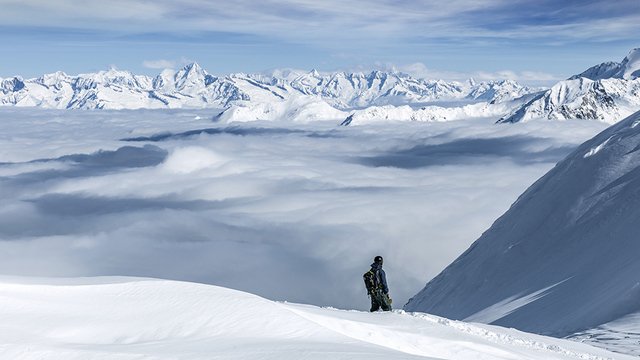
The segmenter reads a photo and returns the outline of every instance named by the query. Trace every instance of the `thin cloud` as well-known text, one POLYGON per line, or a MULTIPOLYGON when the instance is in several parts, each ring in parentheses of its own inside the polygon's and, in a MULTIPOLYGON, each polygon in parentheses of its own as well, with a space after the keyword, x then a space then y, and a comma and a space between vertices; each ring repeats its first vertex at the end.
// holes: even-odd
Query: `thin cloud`
POLYGON ((335 0, 317 1, 297 0, 260 2, 241 0, 226 3, 222 6, 215 2, 187 0, 130 1, 116 0, 107 2, 99 1, 59 0, 54 3, 40 0, 5 1, 0 17, 6 25, 99 29, 107 31, 117 28, 119 32, 145 32, 176 33, 194 31, 217 31, 273 37, 288 40, 307 40, 327 45, 339 38, 373 43, 386 39, 408 39, 417 36, 430 39, 498 38, 521 39, 563 38, 567 40, 592 39, 630 39, 640 28, 639 14, 640 4, 636 1, 620 1, 614 6, 595 1, 569 3, 545 0, 540 2, 493 0, 474 1, 466 0, 441 2, 423 1, 403 1, 401 5, 382 0, 374 1, 355 0, 347 2, 335 0))
POLYGON ((563 77, 545 72, 529 70, 517 71, 511 70, 489 71, 483 71, 461 72, 442 70, 430 68, 423 63, 418 62, 402 65, 396 65, 388 63, 377 63, 372 66, 359 66, 352 69, 356 71, 367 71, 367 69, 377 69, 385 71, 398 72, 402 72, 417 78, 433 80, 460 81, 465 81, 469 79, 473 79, 479 81, 486 81, 503 80, 507 79, 527 83, 543 84, 552 83, 563 79, 563 77))
POLYGON ((146 68, 153 69, 161 69, 159 70, 168 69, 174 69, 194 62, 195 61, 185 57, 180 57, 179 59, 171 60, 166 59, 148 60, 143 61, 142 65, 146 68))
POLYGON ((534 71, 522 71, 502 70, 495 72, 490 72, 480 71, 471 73, 471 77, 477 80, 502 80, 506 79, 524 82, 553 82, 562 80, 562 77, 544 72, 534 71))
POLYGON ((175 68, 177 63, 175 61, 160 59, 158 60, 147 60, 143 61, 142 65, 146 68, 153 69, 171 69, 175 68))

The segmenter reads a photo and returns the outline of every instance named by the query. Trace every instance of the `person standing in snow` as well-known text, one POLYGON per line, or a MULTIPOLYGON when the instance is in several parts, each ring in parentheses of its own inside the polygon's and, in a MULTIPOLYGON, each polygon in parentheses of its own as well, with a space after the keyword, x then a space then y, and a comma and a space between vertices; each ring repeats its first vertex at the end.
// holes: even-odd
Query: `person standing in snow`
POLYGON ((381 307, 383 311, 391 311, 391 299, 389 296, 389 291, 386 279, 386 274, 382 268, 383 262, 382 256, 376 256, 370 270, 363 275, 368 293, 371 299, 371 307, 370 311, 373 312, 378 311, 381 307))

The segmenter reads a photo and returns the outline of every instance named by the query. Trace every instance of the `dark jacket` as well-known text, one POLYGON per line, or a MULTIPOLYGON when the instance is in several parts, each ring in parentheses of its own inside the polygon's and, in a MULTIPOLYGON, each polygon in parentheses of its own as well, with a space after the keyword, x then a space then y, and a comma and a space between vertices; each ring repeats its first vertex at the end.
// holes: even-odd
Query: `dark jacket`
POLYGON ((376 263, 372 263, 371 266, 372 271, 376 274, 376 286, 382 289, 382 291, 386 294, 388 294, 389 290, 387 285, 386 276, 381 264, 376 263))

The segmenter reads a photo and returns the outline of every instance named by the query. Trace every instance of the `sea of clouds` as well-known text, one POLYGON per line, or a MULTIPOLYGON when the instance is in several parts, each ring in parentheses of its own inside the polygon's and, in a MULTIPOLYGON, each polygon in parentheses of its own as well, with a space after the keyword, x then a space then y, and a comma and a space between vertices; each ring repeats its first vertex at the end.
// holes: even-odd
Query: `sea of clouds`
POLYGON ((248 291, 272 299, 365 310, 369 306, 361 277, 375 255, 383 255, 394 306, 400 307, 469 246, 530 185, 579 144, 605 128, 605 123, 582 121, 553 122, 547 121, 495 126, 492 121, 479 120, 442 123, 395 123, 348 127, 325 122, 303 125, 282 122, 221 125, 210 121, 216 110, 66 111, 6 108, 0 110, 0 275, 73 277, 107 275, 145 276, 202 282, 248 291))

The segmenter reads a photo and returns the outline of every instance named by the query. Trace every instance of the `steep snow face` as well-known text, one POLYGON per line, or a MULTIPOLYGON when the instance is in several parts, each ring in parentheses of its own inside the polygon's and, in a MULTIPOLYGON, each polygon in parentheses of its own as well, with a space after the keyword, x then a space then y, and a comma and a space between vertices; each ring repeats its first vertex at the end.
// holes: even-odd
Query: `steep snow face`
POLYGON ((615 78, 630 80, 640 77, 640 48, 636 48, 631 50, 629 54, 620 63, 616 62, 606 62, 592 67, 580 74, 570 77, 569 80, 576 79, 583 77, 593 80, 598 80, 602 79, 615 78))
POLYGON ((582 73, 571 77, 567 80, 558 83, 537 98, 499 120, 499 122, 506 122, 510 123, 540 119, 560 120, 577 119, 599 120, 612 124, 628 116, 640 108, 640 48, 631 51, 621 63, 611 62, 602 63, 586 70, 582 73))
POLYGON ((616 77, 629 80, 634 79, 640 77, 640 48, 634 48, 625 58, 620 65, 620 69, 618 71, 613 77, 616 77))
POLYGON ((201 89, 203 84, 205 84, 205 79, 208 75, 197 63, 193 63, 186 66, 177 72, 174 76, 175 85, 175 89, 181 92, 189 92, 188 89, 194 89, 197 91, 201 89))
POLYGON ((10 79, 0 79, 0 105, 17 104, 24 98, 23 91, 25 84, 22 78, 18 77, 14 77, 10 79))
POLYGON ((578 119, 597 120, 612 124, 636 111, 640 106, 640 78, 629 80, 612 78, 593 81, 587 78, 578 78, 571 80, 566 80, 558 83, 532 101, 499 120, 499 122, 510 123, 539 119, 560 120, 578 119))
POLYGON ((594 66, 577 75, 572 76, 567 80, 572 80, 582 78, 587 78, 591 80, 597 80, 609 78, 613 77, 620 69, 620 63, 616 62, 606 62, 594 66))
POLYGON ((527 190, 472 246, 404 306, 407 311, 422 311, 456 319, 464 319, 514 327, 526 331, 563 336, 613 321, 627 314, 640 311, 640 285, 638 281, 640 245, 636 234, 640 207, 640 111, 587 141, 527 190))
POLYGON ((12 93, 13 92, 17 92, 23 89, 24 89, 25 85, 23 79, 19 77, 13 77, 15 78, 7 79, 0 79, 0 88, 4 94, 12 93))
POLYGON ((211 75, 195 62, 177 71, 165 70, 153 78, 113 69, 96 73, 71 76, 59 72, 28 80, 17 78, 2 80, 0 84, 0 104, 7 105, 55 108, 109 109, 230 107, 237 102, 250 101, 256 103, 278 102, 300 95, 318 96, 335 108, 342 109, 375 105, 401 104, 459 99, 472 99, 499 102, 533 90, 512 82, 464 83, 415 79, 405 74, 376 71, 369 73, 346 73, 342 72, 321 74, 315 70, 308 73, 277 71, 272 76, 239 73, 221 77, 211 75))
POLYGON ((614 359, 625 360, 633 357, 615 354, 583 344, 559 339, 548 338, 493 326, 468 324, 432 316, 399 312, 374 314, 273 302, 250 294, 214 286, 162 280, 126 278, 36 279, 0 278, 0 315, 4 321, 0 324, 0 359, 8 359, 172 359, 319 359, 482 359, 559 360, 578 359, 597 360, 614 359))

